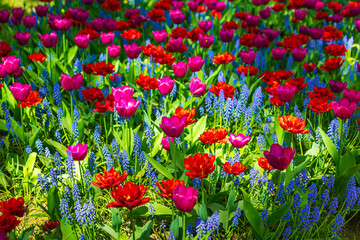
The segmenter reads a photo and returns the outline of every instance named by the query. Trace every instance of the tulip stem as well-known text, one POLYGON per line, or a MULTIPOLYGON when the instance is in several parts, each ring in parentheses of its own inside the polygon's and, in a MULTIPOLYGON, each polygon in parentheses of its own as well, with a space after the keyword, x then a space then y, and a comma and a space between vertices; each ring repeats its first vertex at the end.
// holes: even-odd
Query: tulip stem
POLYGON ((70 111, 71 120, 73 120, 73 91, 70 91, 70 103, 71 107, 70 105, 71 113, 70 111))
POLYGON ((341 119, 339 119, 339 140, 340 146, 339 157, 341 157, 343 145, 342 143, 343 131, 343 120, 341 119))
POLYGON ((135 240, 135 227, 134 223, 133 219, 134 221, 133 216, 133 210, 130 210, 131 216, 131 223, 132 235, 132 239, 135 240))
POLYGON ((186 221, 185 223, 186 219, 185 216, 186 218, 186 214, 187 213, 183 212, 182 216, 183 220, 182 218, 183 222, 183 232, 182 239, 183 239, 187 238, 185 237, 186 235, 185 236, 186 231, 185 233, 186 227, 185 228, 186 224, 186 221))
POLYGON ((174 202, 172 199, 171 203, 172 215, 172 221, 174 221, 174 202))
POLYGON ((202 184, 202 201, 205 205, 206 204, 205 197, 205 180, 203 177, 202 184))

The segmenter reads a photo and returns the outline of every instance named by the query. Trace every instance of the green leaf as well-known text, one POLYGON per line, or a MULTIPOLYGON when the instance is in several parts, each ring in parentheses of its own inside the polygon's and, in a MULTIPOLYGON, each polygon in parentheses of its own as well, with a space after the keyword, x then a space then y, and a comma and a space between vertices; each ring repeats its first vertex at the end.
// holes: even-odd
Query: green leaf
MULTIPOLYGON (((292 171, 291 175, 291 179, 294 179, 301 171, 305 169, 307 165, 310 160, 309 156, 307 159, 306 157, 306 160, 299 165, 295 167, 292 171)), ((302 157, 303 156, 299 156, 297 157, 302 157)), ((294 160, 295 159, 297 158, 295 156, 294 160)), ((295 160, 296 163, 297 160, 295 160)))
POLYGON ((202 220, 206 221, 208 218, 207 209, 205 203, 203 202, 200 207, 199 210, 199 216, 202 220))
POLYGON ((13 128, 13 130, 18 138, 24 143, 26 139, 25 136, 23 128, 12 118, 9 119, 11 119, 11 123, 13 128))
POLYGON ((342 156, 340 157, 339 166, 338 171, 339 169, 338 175, 342 175, 347 169, 352 168, 356 165, 356 162, 353 155, 352 155, 351 151, 347 148, 347 149, 346 153, 342 156))
POLYGON ((200 136, 204 131, 206 127, 206 125, 207 115, 206 115, 197 120, 193 128, 192 137, 191 142, 194 143, 200 136))
POLYGON ((158 152, 161 148, 162 147, 161 142, 163 138, 163 132, 160 133, 155 137, 154 146, 151 153, 151 156, 154 157, 158 152))
MULTIPOLYGON (((153 221, 149 221, 141 228, 136 228, 135 235, 135 239, 142 239, 146 240, 149 239, 153 239, 151 238, 150 237, 151 230, 153 223, 153 221)), ((132 239, 132 236, 129 238, 132 239)))
POLYGON ((235 196, 235 192, 233 188, 232 191, 230 193, 228 200, 228 206, 227 204, 228 213, 229 213, 233 211, 234 211, 234 207, 235 203, 234 204, 235 196))
POLYGON ((266 228, 268 229, 277 223, 287 214, 291 207, 293 202, 293 198, 292 200, 286 203, 285 205, 278 209, 269 216, 267 221, 266 224, 266 228))
POLYGON ((59 211, 58 207, 60 204, 60 202, 58 194, 58 189, 56 186, 52 186, 54 187, 51 187, 48 193, 48 211, 52 214, 51 217, 52 220, 55 221, 57 220, 57 216, 59 215, 59 211))
POLYGON ((41 132, 41 128, 38 128, 35 132, 30 138, 29 141, 29 145, 30 147, 34 147, 34 145, 36 141, 38 138, 39 133, 41 132))
POLYGON ((65 220, 63 218, 60 222, 60 227, 62 235, 62 240, 72 240, 77 239, 77 235, 74 232, 69 222, 65 224, 65 220))
POLYGON ((28 174, 32 172, 34 167, 37 154, 38 153, 34 152, 32 153, 31 153, 24 167, 23 172, 24 178, 27 178, 28 174))
POLYGON ((167 178, 169 179, 173 179, 174 178, 170 172, 169 172, 167 168, 166 168, 162 165, 159 163, 154 159, 146 154, 145 155, 148 160, 152 165, 154 167, 163 175, 167 178))
POLYGON ((109 226, 101 222, 99 222, 97 223, 100 228, 105 232, 110 235, 113 239, 119 239, 119 235, 118 232, 114 232, 116 231, 109 226))
POLYGON ((185 170, 184 165, 183 159, 184 160, 183 154, 176 146, 172 141, 169 141, 170 147, 170 153, 173 161, 175 161, 177 166, 183 171, 185 170))
POLYGON ((54 147, 63 157, 67 157, 67 152, 66 154, 67 148, 65 146, 55 141, 48 139, 44 141, 46 142, 46 143, 54 147))
POLYGON ((176 239, 179 237, 179 216, 177 215, 174 221, 171 223, 169 231, 170 230, 171 232, 172 230, 176 239))
POLYGON ((319 127, 319 130, 323 141, 330 155, 334 160, 336 164, 337 165, 338 165, 339 159, 339 154, 336 148, 336 147, 324 131, 319 127))
POLYGON ((75 44, 74 46, 69 49, 68 49, 67 53, 68 51, 68 59, 67 61, 69 65, 73 62, 72 61, 76 55, 78 48, 75 44))
POLYGON ((18 240, 28 240, 30 236, 33 232, 35 228, 35 226, 31 226, 33 227, 30 227, 26 229, 23 231, 22 232, 18 238, 18 240))
POLYGON ((121 227, 122 223, 121 215, 120 214, 119 210, 116 208, 110 208, 112 213, 112 227, 116 232, 120 232, 121 227))

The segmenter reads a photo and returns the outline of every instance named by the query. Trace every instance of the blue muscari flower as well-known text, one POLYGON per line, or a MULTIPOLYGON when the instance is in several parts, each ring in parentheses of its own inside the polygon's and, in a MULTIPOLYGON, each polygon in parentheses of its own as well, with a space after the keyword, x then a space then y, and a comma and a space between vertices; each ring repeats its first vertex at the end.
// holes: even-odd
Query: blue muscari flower
POLYGON ((72 192, 73 200, 76 201, 81 200, 81 196, 80 192, 76 183, 74 183, 73 186, 72 192))
POLYGON ((305 230, 306 233, 310 228, 310 218, 309 220, 310 214, 310 208, 308 204, 306 204, 302 209, 300 213, 298 222, 300 229, 305 230))
POLYGON ((107 170, 110 170, 114 165, 112 157, 110 153, 110 152, 105 144, 104 144, 102 148, 102 152, 104 157, 106 161, 107 166, 107 170))
POLYGON ((54 94, 55 102, 58 107, 60 107, 61 103, 61 99, 62 99, 61 97, 60 86, 58 82, 55 82, 54 87, 54 94))
POLYGON ((115 138, 114 138, 111 143, 112 155, 113 153, 114 158, 119 155, 120 148, 118 143, 117 142, 115 138))
POLYGON ((54 157, 54 164, 56 171, 57 175, 61 175, 62 173, 62 163, 60 154, 57 152, 55 152, 54 157))
POLYGON ((152 204, 149 204, 149 205, 148 209, 151 216, 152 217, 154 217, 156 215, 156 211, 152 204))
POLYGON ((198 191, 201 185, 201 179, 196 178, 194 179, 193 180, 193 188, 197 189, 198 191))
POLYGON ((203 115, 204 117, 205 111, 204 106, 200 106, 199 110, 201 118, 203 115))
POLYGON ((96 167, 96 158, 94 153, 92 152, 91 151, 88 162, 89 163, 89 167, 91 171, 92 174, 95 174, 97 172, 96 167))
POLYGON ((272 139, 275 145, 276 144, 278 143, 278 139, 276 133, 272 133, 271 136, 272 139))
POLYGON ((122 159, 121 163, 123 170, 128 172, 129 170, 129 165, 128 154, 126 150, 125 149, 122 153, 122 158, 120 159, 122 159))
POLYGON ((258 137, 258 144, 260 153, 263 153, 266 147, 265 144, 265 136, 262 134, 261 133, 258 137))
POLYGON ((90 189, 92 176, 90 170, 88 169, 86 169, 84 174, 85 188, 86 191, 89 191, 90 189))
POLYGON ((45 147, 45 155, 47 158, 51 158, 51 156, 50 153, 51 155, 49 148, 47 147, 45 147))
POLYGON ((140 156, 141 151, 142 153, 142 145, 139 137, 138 132, 135 132, 134 134, 133 147, 133 151, 135 155, 139 158, 140 156))
POLYGON ((263 209, 263 210, 260 215, 261 215, 262 221, 263 221, 263 225, 265 226, 268 218, 268 213, 267 209, 263 209))
POLYGON ((63 126, 62 118, 63 116, 63 112, 61 107, 59 107, 57 113, 57 118, 60 126, 63 126))
POLYGON ((267 185, 267 192, 269 196, 270 194, 270 197, 274 197, 275 195, 275 187, 273 181, 270 179, 269 178, 267 185))
POLYGON ((75 106, 73 110, 74 119, 75 121, 79 121, 81 117, 79 111, 77 107, 75 106))
POLYGON ((82 64, 80 60, 78 59, 80 58, 76 58, 75 62, 74 63, 74 73, 77 74, 75 73, 80 73, 82 69, 82 64))
POLYGON ((70 151, 67 151, 67 174, 71 177, 69 178, 74 179, 75 171, 75 166, 74 161, 72 155, 70 151))
POLYGON ((186 230, 186 235, 188 238, 192 238, 194 233, 194 231, 191 224, 189 224, 186 230))
POLYGON ((39 173, 37 177, 37 183, 41 188, 41 190, 45 190, 47 193, 49 190, 51 185, 51 181, 44 175, 42 175, 39 173))
POLYGON ((146 137, 146 142, 149 148, 149 149, 153 147, 152 142, 152 140, 154 136, 154 132, 151 126, 150 126, 145 123, 144 124, 144 133, 146 137))
POLYGON ((320 216, 320 211, 318 207, 314 207, 314 208, 311 214, 311 224, 312 226, 316 226, 317 222, 318 223, 320 216))
POLYGON ((99 60, 99 62, 107 60, 106 59, 106 54, 104 53, 100 53, 99 60))
POLYGON ((282 182, 281 181, 278 194, 276 202, 278 205, 282 205, 285 201, 284 190, 284 186, 282 182))
POLYGON ((221 117, 225 116, 224 115, 225 102, 225 98, 223 90, 220 90, 218 101, 218 112, 221 117))
POLYGON ((36 140, 36 144, 37 150, 39 155, 43 155, 44 154, 44 150, 42 142, 40 139, 38 139, 36 140))
POLYGON ((176 94, 177 90, 177 84, 175 83, 173 88, 170 94, 170 97, 171 101, 172 101, 176 94))
POLYGON ((196 233, 199 234, 200 239, 205 236, 206 232, 206 226, 205 221, 204 221, 200 218, 198 218, 196 224, 196 233))
POLYGON ((336 218, 332 229, 332 235, 334 238, 338 238, 339 235, 342 230, 343 225, 344 227, 344 222, 343 217, 340 213, 336 218))
POLYGON ((232 227, 237 227, 239 225, 239 221, 241 216, 241 209, 239 208, 237 208, 234 214, 234 216, 232 220, 232 227))
POLYGON ((334 197, 332 201, 330 202, 328 210, 328 213, 330 217, 335 213, 338 207, 338 201, 337 197, 334 197))
POLYGON ((317 187, 316 183, 312 183, 312 184, 309 189, 308 197, 307 197, 309 205, 311 205, 315 203, 317 194, 317 187))
POLYGON ((213 95, 209 93, 205 98, 205 108, 208 115, 212 115, 213 113, 212 98, 213 95))
POLYGON ((55 131, 55 135, 56 139, 60 144, 61 142, 61 134, 57 128, 55 131))
POLYGON ((289 239, 292 234, 292 229, 290 225, 289 226, 288 225, 282 234, 284 240, 287 239, 289 239))
POLYGON ((97 125, 95 127, 94 134, 94 138, 95 142, 97 145, 101 145, 100 133, 101 133, 100 127, 97 125))
POLYGON ((149 178, 151 183, 154 188, 156 188, 156 183, 158 180, 157 175, 155 171, 153 171, 152 166, 149 162, 146 167, 146 177, 148 177, 149 178))
POLYGON ((75 119, 72 123, 72 127, 73 139, 74 137, 76 144, 79 140, 79 134, 77 122, 75 119))
POLYGON ((291 71, 292 69, 293 62, 293 58, 291 55, 288 59, 286 67, 286 70, 291 71))
POLYGON ((163 231, 164 231, 167 226, 166 225, 163 219, 160 224, 160 230, 163 231))
POLYGON ((80 238, 80 240, 87 240, 87 238, 83 235, 81 235, 80 238))
POLYGON ((328 203, 329 199, 329 190, 327 187, 323 192, 321 198, 321 207, 326 207, 328 203))
POLYGON ((354 204, 355 204, 358 197, 356 186, 356 181, 354 177, 352 176, 348 182, 346 188, 345 195, 345 199, 344 199, 346 203, 345 208, 346 206, 346 210, 349 210, 353 208, 354 204))
POLYGON ((57 186, 58 181, 57 178, 57 173, 56 169, 52 168, 51 168, 49 172, 50 182, 51 186, 57 186))
POLYGON ((206 230, 209 234, 210 231, 210 237, 217 231, 220 229, 220 223, 221 225, 220 218, 218 211, 216 210, 211 217, 207 220, 206 221, 206 230))
POLYGON ((290 223, 291 219, 291 208, 282 219, 282 223, 283 222, 289 221, 290 223))
POLYGON ((168 240, 175 240, 176 239, 173 231, 170 231, 168 238, 168 240))
POLYGON ((249 174, 250 178, 250 187, 253 188, 256 184, 257 186, 260 176, 259 172, 257 169, 256 171, 254 167, 252 167, 249 174))
POLYGON ((254 94, 252 105, 253 109, 253 113, 255 113, 259 111, 262 107, 263 103, 263 98, 262 89, 260 85, 255 91, 254 94))
POLYGON ((309 176, 309 174, 307 170, 306 169, 301 172, 300 173, 295 179, 295 183, 298 187, 304 191, 305 187, 306 187, 309 176))
POLYGON ((300 193, 296 193, 294 197, 294 200, 293 207, 295 210, 295 212, 299 210, 302 203, 301 201, 301 197, 300 193))
POLYGON ((30 146, 28 145, 27 145, 25 150, 28 155, 30 155, 32 152, 32 150, 30 146))
POLYGON ((64 224, 66 225, 68 223, 72 224, 73 218, 71 214, 70 213, 70 212, 67 200, 64 197, 62 200, 61 198, 60 205, 60 213, 62 217, 63 220, 64 218, 64 224))
POLYGON ((287 195, 291 195, 293 193, 295 182, 294 184, 294 180, 291 180, 286 188, 286 193, 287 195))
POLYGON ((233 102, 230 98, 228 99, 227 100, 225 106, 225 110, 224 115, 227 123, 227 127, 230 122, 231 116, 233 112, 234 108, 233 102))

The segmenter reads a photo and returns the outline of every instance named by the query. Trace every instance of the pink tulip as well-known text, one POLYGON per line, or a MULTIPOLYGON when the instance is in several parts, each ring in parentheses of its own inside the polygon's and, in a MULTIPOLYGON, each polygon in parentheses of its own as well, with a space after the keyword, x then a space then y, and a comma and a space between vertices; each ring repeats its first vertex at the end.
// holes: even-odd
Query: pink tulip
POLYGON ((67 91, 71 91, 79 89, 83 84, 84 80, 84 78, 82 74, 78 73, 79 74, 76 74, 72 77, 69 76, 65 74, 61 74, 61 86, 67 91))
POLYGON ((180 119, 180 118, 174 115, 170 118, 163 116, 161 124, 159 124, 160 127, 164 132, 167 136, 175 138, 180 137, 185 127, 185 124, 187 117, 185 116, 180 119))
POLYGON ((233 147, 238 148, 243 148, 249 142, 251 138, 250 136, 246 136, 246 137, 241 133, 237 134, 239 135, 233 135, 235 134, 231 133, 229 135, 229 140, 233 147))
POLYGON ((191 93, 196 97, 200 97, 206 93, 206 84, 201 82, 202 81, 198 78, 192 78, 189 84, 189 88, 191 93))
POLYGON ((24 84, 24 85, 18 82, 16 82, 11 86, 9 86, 9 88, 12 93, 14 97, 17 101, 23 101, 27 98, 30 93, 31 87, 29 84, 24 84))
POLYGON ((120 116, 129 118, 130 117, 135 113, 137 109, 140 104, 140 101, 136 101, 133 99, 128 100, 128 99, 123 98, 118 101, 117 102, 116 100, 114 105, 116 110, 120 116))
POLYGON ((114 97, 115 101, 119 102, 121 98, 122 99, 126 99, 128 100, 132 99, 134 91, 134 89, 130 87, 125 85, 125 86, 114 88, 111 89, 114 97))
POLYGON ((71 145, 68 147, 68 151, 70 151, 72 155, 74 161, 79 161, 84 160, 87 154, 88 149, 88 145, 79 143, 74 146, 75 145, 71 145))
POLYGON ((198 190, 196 190, 192 187, 186 187, 182 185, 178 185, 176 189, 173 191, 173 195, 172 198, 176 207, 180 210, 186 212, 190 212, 194 207, 196 203, 198 194, 198 190))
POLYGON ((114 44, 112 45, 107 46, 108 53, 110 57, 115 58, 119 56, 121 51, 121 47, 117 45, 114 44))
POLYGON ((166 95, 171 93, 173 89, 175 82, 175 80, 170 78, 171 77, 166 76, 161 79, 157 79, 158 87, 159 90, 161 94, 166 95))

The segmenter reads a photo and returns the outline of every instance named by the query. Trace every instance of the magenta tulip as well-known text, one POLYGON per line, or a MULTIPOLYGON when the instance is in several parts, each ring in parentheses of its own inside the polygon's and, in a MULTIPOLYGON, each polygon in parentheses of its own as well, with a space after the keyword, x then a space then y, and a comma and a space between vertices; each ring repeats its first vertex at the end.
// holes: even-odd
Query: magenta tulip
POLYGON ((31 35, 29 34, 31 33, 20 32, 16 32, 18 33, 15 33, 14 37, 17 41, 19 45, 23 45, 22 46, 27 44, 29 40, 31 35))
POLYGON ((360 103, 360 91, 356 91, 353 89, 349 89, 345 88, 343 92, 343 98, 346 98, 350 100, 348 101, 355 102, 357 104, 359 101, 360 103))
POLYGON ((234 30, 232 29, 228 29, 222 28, 220 31, 220 40, 223 42, 228 42, 232 41, 234 34, 234 30))
POLYGON ((281 171, 286 169, 291 162, 294 157, 295 153, 291 147, 288 147, 284 149, 281 145, 277 144, 272 144, 270 148, 270 152, 266 150, 264 151, 264 155, 267 160, 272 167, 281 171))
POLYGON ((61 18, 63 19, 55 19, 55 25, 57 29, 61 31, 65 31, 69 30, 72 26, 72 22, 71 20, 66 18, 61 18))
POLYGON ((0 23, 7 23, 9 20, 10 16, 10 12, 7 10, 4 10, 0 11, 0 23))
POLYGON ((170 118, 163 116, 161 124, 159 124, 160 127, 164 132, 167 136, 175 138, 180 137, 185 127, 185 124, 187 117, 185 116, 180 119, 180 118, 174 115, 170 118))
POLYGON ((74 161, 79 161, 84 160, 87 154, 88 149, 88 145, 79 143, 75 145, 71 145, 68 147, 68 151, 71 152, 72 156, 74 161))
POLYGON ((334 93, 339 93, 343 92, 346 87, 348 83, 347 82, 343 83, 340 79, 339 81, 330 80, 329 84, 331 91, 336 92, 334 93))
POLYGON ((168 32, 167 34, 166 30, 163 29, 159 31, 152 31, 153 36, 156 41, 156 42, 160 43, 165 41, 167 39, 168 35, 168 32))
POLYGON ((168 151, 170 151, 170 145, 169 141, 175 142, 174 141, 174 139, 170 137, 166 136, 164 138, 163 136, 161 143, 164 149, 168 151))
POLYGON ((12 93, 14 98, 18 101, 23 101, 27 98, 30 93, 31 87, 29 84, 24 84, 24 85, 18 82, 16 82, 11 86, 9 86, 9 88, 12 93))
POLYGON ((290 102, 292 99, 294 95, 296 90, 296 86, 291 86, 281 85, 276 89, 279 100, 283 102, 290 102))
POLYGON ((259 48, 263 48, 267 46, 268 39, 266 35, 264 36, 260 34, 256 34, 258 35, 252 37, 253 41, 255 47, 259 48))
POLYGON ((90 35, 88 34, 84 34, 78 33, 80 34, 76 34, 74 38, 75 43, 79 48, 83 49, 87 48, 90 42, 90 35))
POLYGON ((27 28, 31 28, 35 26, 36 20, 36 16, 27 16, 23 18, 22 17, 22 21, 25 27, 27 28))
POLYGON ((252 27, 256 27, 254 26, 258 25, 259 22, 261 18, 260 16, 252 15, 253 14, 249 14, 246 16, 246 20, 248 24, 248 26, 252 27))
POLYGON ((112 32, 116 30, 117 21, 114 19, 111 18, 107 19, 103 19, 104 29, 109 32, 112 32))
POLYGON ((306 55, 306 48, 296 47, 298 48, 294 48, 292 51, 293 60, 299 62, 303 61, 305 59, 306 55))
POLYGON ((80 22, 83 22, 87 20, 89 16, 89 11, 86 11, 82 8, 69 8, 68 10, 70 14, 71 18, 80 22))
POLYGON ((97 19, 93 19, 90 23, 91 27, 96 31, 100 32, 103 28, 104 26, 103 19, 101 18, 95 18, 97 19))
POLYGON ((140 104, 140 101, 136 101, 133 99, 128 100, 128 99, 123 98, 118 101, 115 101, 114 106, 116 110, 120 116, 129 118, 130 117, 135 113, 140 104))
POLYGON ((345 119, 349 119, 354 113, 355 112, 357 103, 349 100, 348 98, 344 98, 339 101, 340 102, 334 101, 333 100, 332 105, 333 111, 336 116, 337 117, 344 120, 345 119))
POLYGON ((79 89, 83 84, 84 80, 84 78, 82 74, 78 73, 71 77, 65 74, 61 74, 61 86, 67 91, 71 91, 79 89))
POLYGON ((284 55, 285 55, 286 51, 285 49, 275 48, 273 48, 272 51, 272 55, 275 60, 279 60, 283 59, 284 55))
POLYGON ((0 63, 0 78, 5 78, 7 74, 5 67, 3 63, 0 63))
POLYGON ((235 134, 231 133, 229 135, 229 140, 233 147, 238 148, 243 148, 249 142, 251 138, 250 136, 246 136, 246 137, 241 133, 237 134, 239 135, 233 135, 235 134))
POLYGON ((198 194, 198 190, 196 190, 192 187, 186 187, 182 185, 178 185, 176 189, 173 192, 172 198, 175 205, 179 210, 186 212, 190 212, 194 207, 196 203, 198 194))
POLYGON ((49 7, 45 5, 46 6, 39 5, 35 7, 36 14, 40 17, 42 17, 46 16, 49 10, 49 7))
POLYGON ((171 93, 173 89, 175 82, 175 80, 170 78, 171 77, 166 76, 161 79, 157 79, 158 86, 158 90, 159 90, 161 94, 166 95, 171 93))
POLYGON ((262 8, 259 12, 259 16, 260 15, 262 19, 266 19, 270 17, 271 13, 271 11, 270 7, 267 7, 263 9, 262 8))
POLYGON ((201 56, 196 56, 192 57, 189 57, 188 60, 188 66, 191 71, 194 72, 200 71, 203 66, 205 62, 205 60, 203 60, 201 56))
POLYGON ((112 45, 107 46, 107 50, 110 57, 115 58, 119 56, 121 51, 121 47, 117 45, 114 44, 112 45))
POLYGON ((114 88, 111 89, 114 97, 115 101, 119 102, 121 98, 122 99, 126 99, 128 100, 132 99, 134 91, 134 89, 130 87, 125 85, 125 86, 114 88))
POLYGON ((208 48, 213 44, 214 40, 214 39, 213 35, 211 35, 201 34, 200 32, 199 37, 199 43, 200 47, 204 48, 208 48))
POLYGON ((142 49, 140 49, 142 48, 135 43, 133 43, 129 45, 124 45, 124 49, 126 54, 128 58, 133 59, 138 58, 140 54, 142 49))
POLYGON ((176 24, 182 24, 184 21, 186 17, 184 13, 179 10, 170 10, 169 13, 169 15, 172 21, 176 24))
POLYGON ((196 97, 200 97, 206 93, 206 83, 202 83, 200 79, 198 78, 192 78, 189 84, 190 92, 196 97))
POLYGON ((187 72, 187 64, 181 61, 177 62, 172 64, 173 70, 175 76, 181 78, 185 76, 187 72))
POLYGON ((169 46, 172 51, 173 52, 177 52, 181 51, 183 43, 183 38, 179 37, 180 38, 169 39, 169 46))
POLYGON ((269 28, 263 30, 264 35, 268 38, 269 41, 274 41, 278 36, 280 32, 279 30, 275 29, 274 30, 269 28))
POLYGON ((305 10, 295 9, 294 15, 297 20, 304 20, 308 12, 308 11, 305 10))
POLYGON ((257 52, 254 52, 253 49, 248 49, 250 50, 244 51, 239 52, 239 55, 242 61, 246 64, 250 64, 254 62, 255 60, 255 58, 257 54, 257 52))
POLYGON ((5 69, 8 74, 11 74, 15 72, 15 71, 19 69, 20 65, 20 59, 13 56, 10 56, 2 58, 2 61, 4 65, 5 69))
POLYGON ((39 33, 40 40, 42 44, 43 44, 45 48, 54 48, 56 46, 57 42, 57 34, 54 32, 49 33, 51 34, 46 33, 43 35, 42 35, 39 33))
POLYGON ((25 10, 21 8, 13 8, 12 11, 13 15, 17 20, 21 20, 24 14, 25 10))
POLYGON ((206 32, 210 30, 213 24, 211 20, 206 20, 208 21, 199 21, 198 24, 200 29, 204 30, 204 32, 206 32))
POLYGON ((321 39, 323 35, 324 30, 323 32, 323 30, 316 27, 313 27, 313 28, 309 30, 309 34, 312 39, 317 40, 321 39))
POLYGON ((113 32, 107 32, 109 33, 101 32, 100 35, 100 39, 103 44, 107 45, 112 43, 114 39, 115 35, 113 32))

